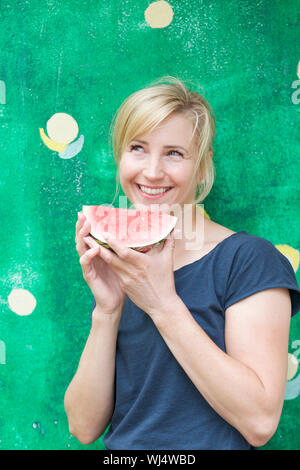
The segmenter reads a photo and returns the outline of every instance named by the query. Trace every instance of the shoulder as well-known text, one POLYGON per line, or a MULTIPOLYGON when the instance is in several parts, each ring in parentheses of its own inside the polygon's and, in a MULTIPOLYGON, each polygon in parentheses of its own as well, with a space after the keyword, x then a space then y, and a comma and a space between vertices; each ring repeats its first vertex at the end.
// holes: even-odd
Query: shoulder
POLYGON ((251 234, 246 231, 237 232, 236 236, 231 237, 230 250, 227 251, 231 262, 231 267, 235 270, 241 270, 245 273, 251 271, 253 275, 258 273, 259 271, 263 272, 272 270, 275 272, 279 271, 283 269, 293 272, 292 266, 287 257, 282 254, 271 241, 263 237, 257 235, 251 234))
POLYGON ((300 309, 300 291, 294 271, 291 262, 270 241, 265 238, 249 234, 246 232, 240 236, 235 248, 232 253, 227 273, 227 279, 225 299, 225 308, 239 300, 261 291, 276 288, 286 288, 290 290, 292 305, 292 314, 294 315, 300 309))
POLYGON ((235 233, 234 231, 211 220, 205 218, 204 221, 204 228, 205 238, 204 242, 207 244, 216 245, 218 244, 228 237, 229 237, 235 233))
POLYGON ((282 256, 273 244, 267 239, 250 233, 244 230, 236 232, 226 227, 211 221, 206 226, 206 238, 205 242, 207 246, 211 246, 212 248, 219 245, 224 247, 223 253, 230 254, 238 256, 258 254, 264 254, 277 252, 282 256))
POLYGON ((232 230, 213 221, 209 220, 210 221, 206 221, 205 227, 206 235, 206 243, 208 244, 217 245, 222 242, 228 238, 235 240, 235 244, 241 247, 246 246, 264 250, 265 249, 276 249, 272 242, 265 238, 257 235, 251 234, 245 230, 238 232, 232 230), (232 235, 239 235, 233 238, 232 239, 232 235))

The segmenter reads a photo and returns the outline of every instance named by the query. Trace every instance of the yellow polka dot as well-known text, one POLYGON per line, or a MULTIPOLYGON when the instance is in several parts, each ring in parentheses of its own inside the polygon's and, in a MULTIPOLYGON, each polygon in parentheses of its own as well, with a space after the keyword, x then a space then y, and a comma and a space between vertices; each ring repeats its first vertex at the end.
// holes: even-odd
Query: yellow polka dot
POLYGON ((68 144, 74 140, 77 136, 79 131, 77 123, 73 117, 65 113, 56 113, 48 120, 47 125, 47 131, 48 135, 54 142, 68 144))
POLYGON ((152 2, 145 11, 145 19, 151 28, 163 28, 168 26, 171 22, 173 18, 173 12, 172 8, 167 1, 160 0, 162 1, 152 2))
POLYGON ((294 270, 296 272, 299 266, 299 251, 292 247, 286 244, 278 244, 280 245, 275 245, 275 246, 282 254, 286 256, 290 263, 291 263, 294 270))
POLYGON ((41 138, 46 146, 52 150, 59 152, 62 152, 66 150, 67 146, 67 144, 59 143, 52 141, 45 133, 43 129, 44 128, 39 128, 41 138))
POLYGON ((10 310, 19 315, 22 316, 30 315, 36 307, 36 300, 34 296, 27 290, 23 289, 13 289, 8 297, 8 302, 10 310))
POLYGON ((287 376, 287 380, 291 380, 296 374, 298 369, 298 362, 297 358, 292 354, 290 352, 288 355, 288 367, 287 376))

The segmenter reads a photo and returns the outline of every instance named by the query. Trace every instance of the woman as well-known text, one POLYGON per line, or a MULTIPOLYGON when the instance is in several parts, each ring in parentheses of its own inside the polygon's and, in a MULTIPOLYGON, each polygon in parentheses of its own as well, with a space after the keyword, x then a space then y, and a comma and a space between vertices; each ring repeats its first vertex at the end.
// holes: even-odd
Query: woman
POLYGON ((76 373, 66 392, 65 403, 70 432, 84 444, 89 444, 101 436, 111 421, 111 426, 104 438, 107 449, 251 449, 265 444, 275 432, 280 418, 285 392, 290 319, 300 308, 300 292, 291 264, 268 240, 244 232, 236 232, 203 217, 203 237, 197 237, 196 222, 200 210, 196 203, 204 200, 213 185, 214 169, 212 157, 215 128, 214 116, 209 104, 200 94, 190 91, 180 79, 164 77, 155 83, 133 94, 121 105, 115 120, 113 137, 114 151, 121 185, 125 194, 134 206, 141 205, 147 208, 154 204, 166 210, 175 206, 182 208, 184 216, 193 214, 193 224, 187 231, 173 233, 163 245, 145 254, 128 249, 114 239, 108 240, 113 251, 100 247, 89 235, 90 225, 80 213, 76 226, 76 245, 84 277, 94 296, 91 330, 76 373), (187 241, 194 242, 192 249, 187 249, 187 241))

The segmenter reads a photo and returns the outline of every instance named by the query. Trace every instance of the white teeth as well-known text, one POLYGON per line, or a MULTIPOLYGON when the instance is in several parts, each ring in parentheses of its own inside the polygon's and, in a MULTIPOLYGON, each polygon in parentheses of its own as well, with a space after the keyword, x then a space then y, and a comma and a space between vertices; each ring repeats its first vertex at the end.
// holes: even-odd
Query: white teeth
POLYGON ((171 188, 154 189, 152 189, 139 185, 140 189, 144 192, 148 194, 154 194, 152 195, 159 194, 163 193, 169 190, 171 188))

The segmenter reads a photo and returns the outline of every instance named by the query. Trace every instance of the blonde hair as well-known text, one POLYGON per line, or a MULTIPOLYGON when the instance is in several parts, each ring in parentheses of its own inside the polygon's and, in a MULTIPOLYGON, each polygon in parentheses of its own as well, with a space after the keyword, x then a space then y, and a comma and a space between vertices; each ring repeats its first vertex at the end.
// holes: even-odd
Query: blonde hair
POLYGON ((113 154, 117 167, 117 174, 116 178, 117 184, 116 195, 119 188, 119 164, 122 154, 129 143, 140 135, 150 133, 165 119, 173 113, 182 114, 191 120, 194 126, 192 139, 196 133, 196 148, 198 153, 193 176, 202 175, 201 183, 197 184, 195 204, 199 203, 204 200, 211 190, 215 177, 215 169, 212 158, 213 142, 215 135, 215 118, 212 108, 202 95, 188 88, 181 79, 166 75, 130 95, 121 105, 115 114, 112 120, 109 133, 113 147, 113 154))

